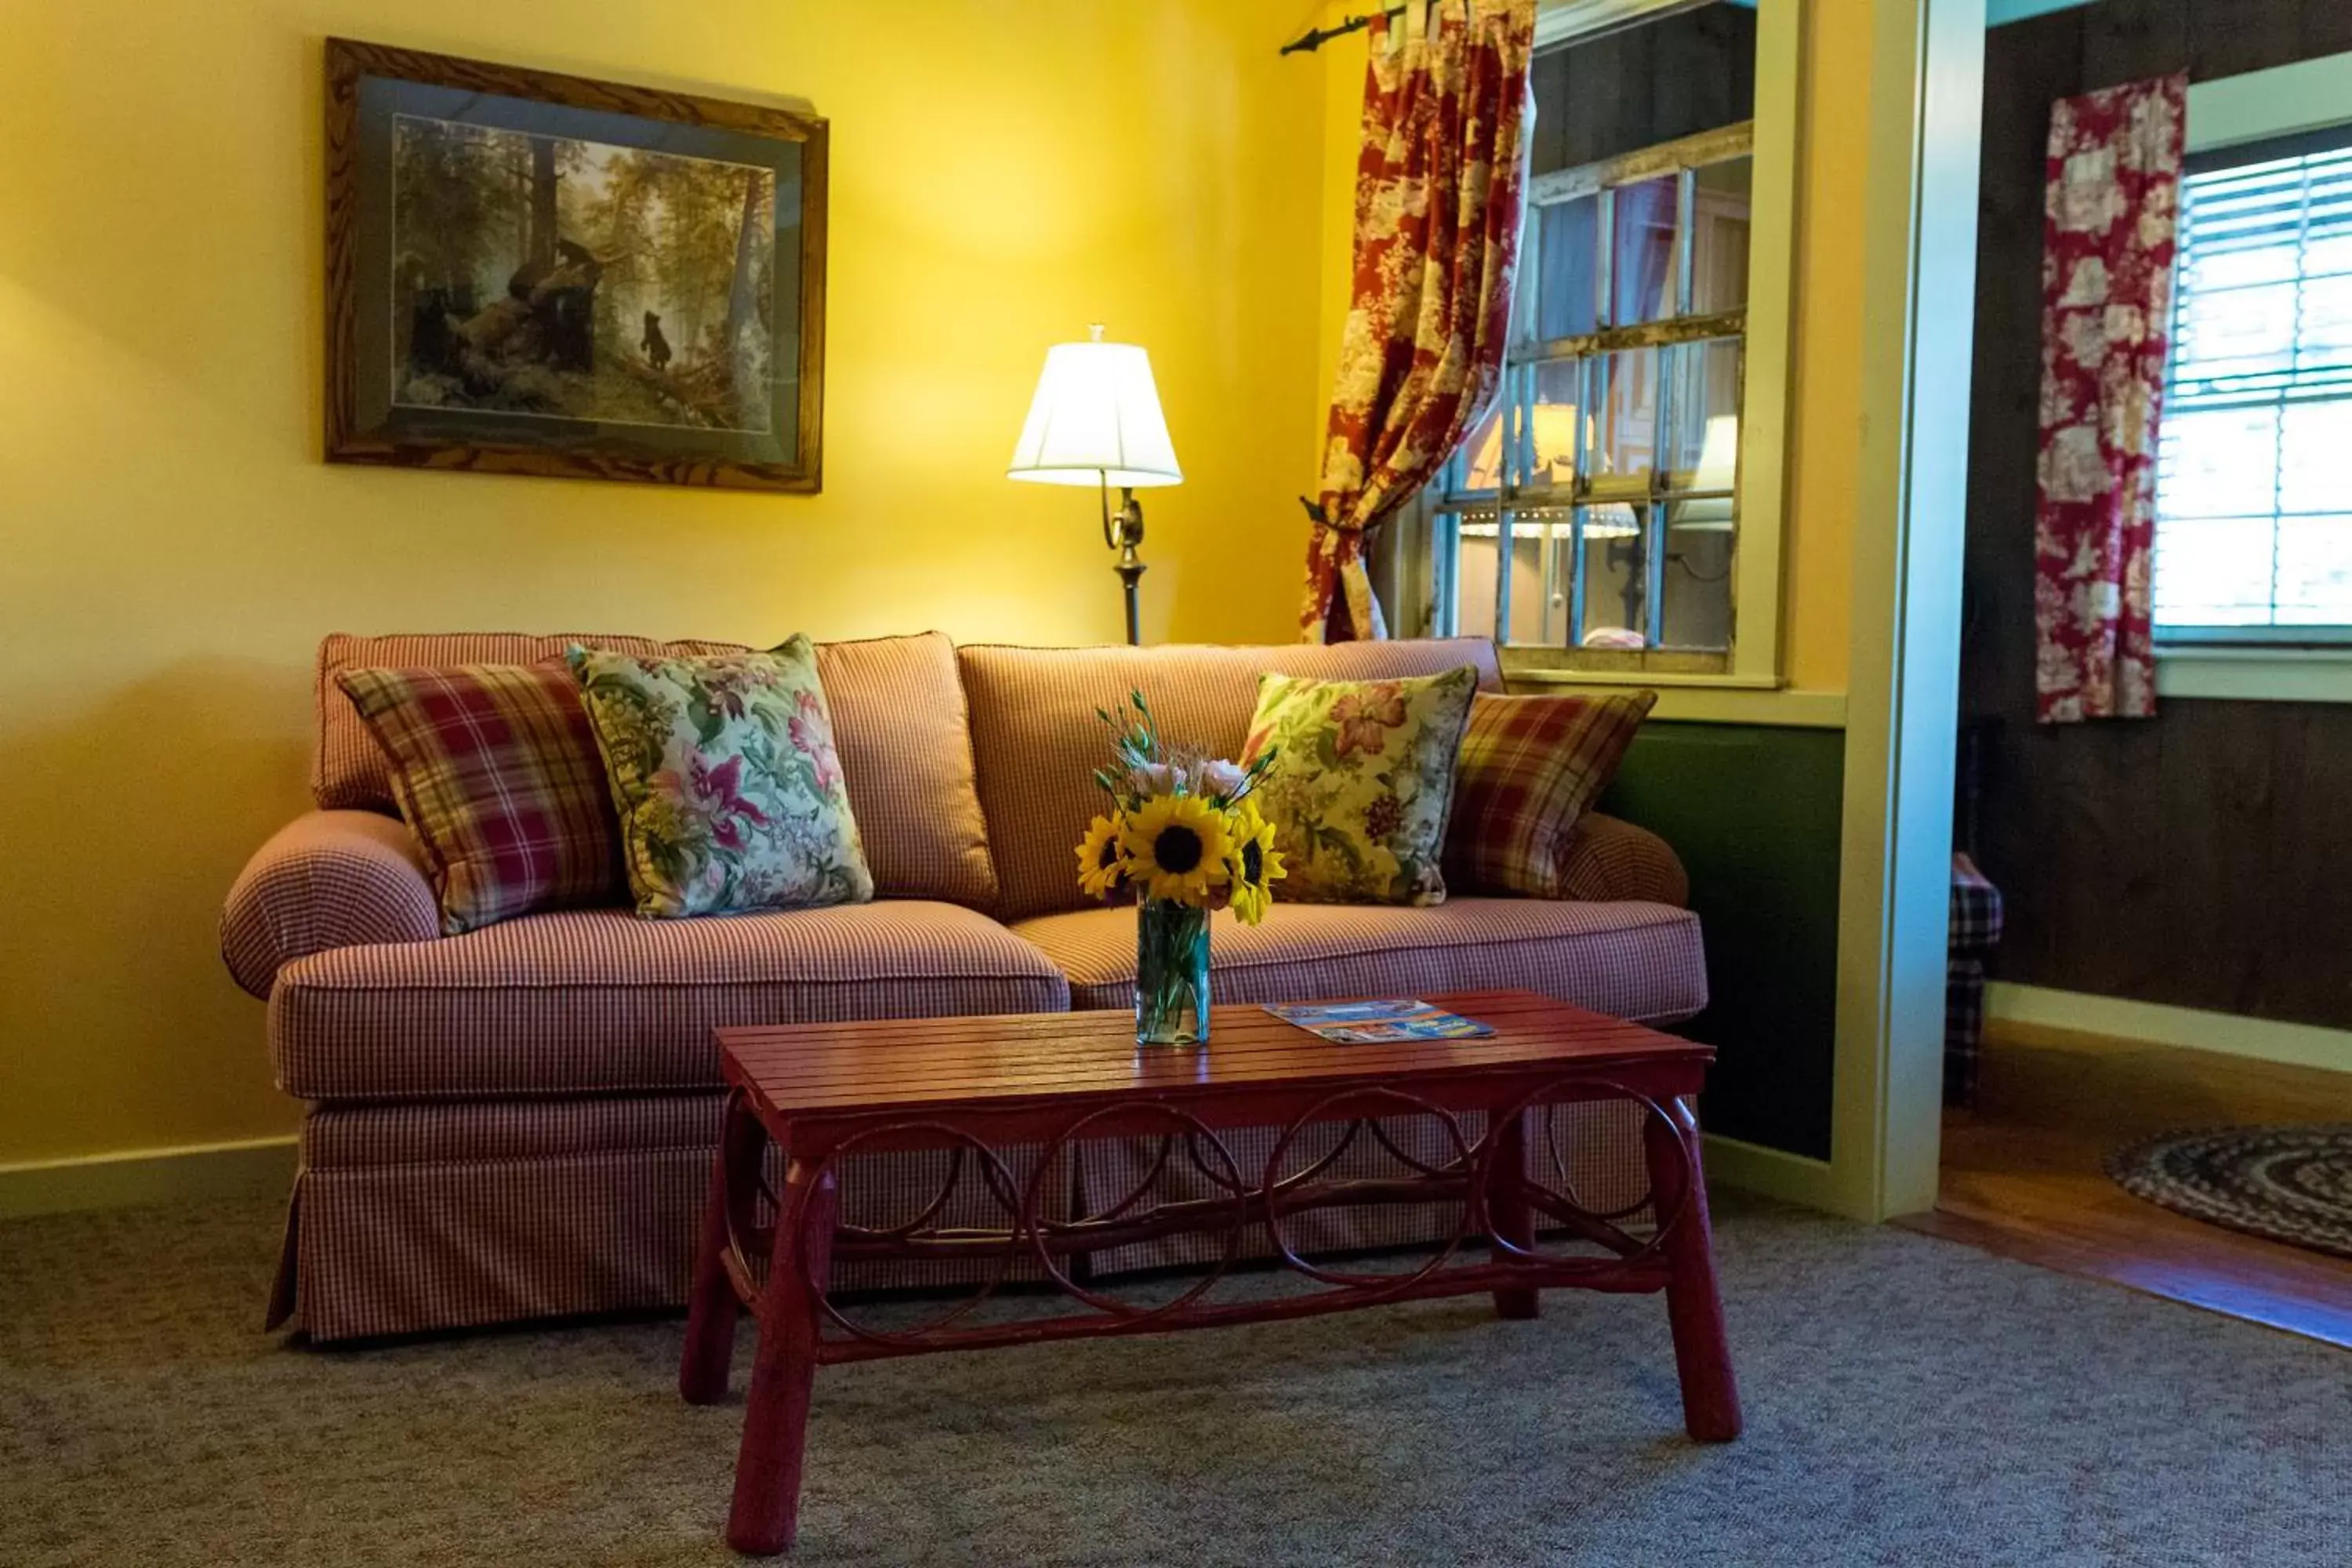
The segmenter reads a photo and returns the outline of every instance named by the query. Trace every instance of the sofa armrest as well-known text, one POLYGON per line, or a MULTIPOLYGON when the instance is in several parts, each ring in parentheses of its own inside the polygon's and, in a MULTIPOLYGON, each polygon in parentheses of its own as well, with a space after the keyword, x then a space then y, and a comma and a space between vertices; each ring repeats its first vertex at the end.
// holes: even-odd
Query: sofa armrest
POLYGON ((1687 908, 1689 886, 1685 869, 1670 846, 1656 834, 1626 821, 1595 812, 1584 815, 1558 868, 1567 898, 1595 901, 1639 900, 1687 908))
POLYGON ((306 813, 278 832, 253 855, 229 890, 220 921, 223 960, 237 983, 251 994, 267 998, 280 965, 312 953, 348 945, 426 941, 441 935, 440 912, 415 835, 398 819, 366 811, 340 810, 306 813))

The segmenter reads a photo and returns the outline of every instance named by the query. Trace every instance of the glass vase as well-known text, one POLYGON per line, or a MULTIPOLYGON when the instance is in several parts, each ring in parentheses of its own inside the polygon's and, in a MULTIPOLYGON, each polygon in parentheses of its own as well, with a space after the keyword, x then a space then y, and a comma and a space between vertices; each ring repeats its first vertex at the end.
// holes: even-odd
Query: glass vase
POLYGON ((1195 1047, 1209 1041, 1211 1003, 1209 914, 1205 910, 1170 900, 1146 900, 1139 905, 1136 1007, 1136 1037, 1139 1046, 1195 1047))

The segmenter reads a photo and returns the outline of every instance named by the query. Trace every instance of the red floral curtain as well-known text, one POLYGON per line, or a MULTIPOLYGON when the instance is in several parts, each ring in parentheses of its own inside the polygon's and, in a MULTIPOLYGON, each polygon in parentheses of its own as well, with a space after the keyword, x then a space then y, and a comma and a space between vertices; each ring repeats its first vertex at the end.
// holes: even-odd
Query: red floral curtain
POLYGON ((2044 723, 2153 715, 2156 704, 2151 605, 2157 437, 2165 381, 2186 102, 2186 75, 2177 75, 2063 100, 2053 105, 2046 163, 2043 345, 2037 523, 2038 717, 2044 723))
POLYGON ((1356 193, 1352 295, 1328 420, 1320 492, 1309 552, 1302 630, 1307 640, 1381 637, 1386 630, 1362 561, 1366 531, 1428 483, 1488 404, 1499 377, 1520 221, 1535 0, 1408 0, 1402 42, 1391 39, 1392 17, 1377 14, 1372 23, 1356 193))

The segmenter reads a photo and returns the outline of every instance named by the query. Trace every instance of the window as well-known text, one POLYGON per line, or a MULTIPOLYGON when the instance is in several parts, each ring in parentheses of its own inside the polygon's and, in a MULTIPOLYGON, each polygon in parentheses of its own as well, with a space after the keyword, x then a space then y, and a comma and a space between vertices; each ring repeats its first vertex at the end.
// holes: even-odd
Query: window
POLYGON ((1794 1, 1622 0, 1602 26, 1573 4, 1542 11, 1532 89, 1537 105, 1511 333, 1496 401, 1435 481, 1372 541, 1371 573, 1401 631, 1496 635, 1507 676, 1527 683, 1685 685, 1770 691, 1780 686, 1781 520, 1792 282, 1801 12, 1794 1))
POLYGON ((2183 643, 2352 643, 2352 126, 2192 154, 2182 187, 2173 342, 2158 448, 2154 612, 2160 637, 2183 643))
POLYGON ((1744 123, 1534 181, 1529 193, 1515 323, 1501 395, 1442 477, 1434 537, 1446 630, 1489 632, 1507 627, 1507 643, 1602 651, 1617 663, 1720 671, 1730 651, 1739 420, 1747 312, 1752 131, 1744 123))

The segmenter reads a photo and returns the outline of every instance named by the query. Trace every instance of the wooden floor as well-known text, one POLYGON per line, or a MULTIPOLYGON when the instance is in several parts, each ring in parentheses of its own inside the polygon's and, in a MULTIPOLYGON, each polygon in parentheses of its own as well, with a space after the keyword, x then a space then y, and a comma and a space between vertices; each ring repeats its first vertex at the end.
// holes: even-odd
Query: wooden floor
POLYGON ((2352 1348, 2352 1261, 2266 1241, 2180 1215, 2132 1195, 2106 1178, 2101 1165, 2111 1150, 2135 1139, 2173 1130, 2232 1124, 2352 1121, 2352 1075, 2020 1025, 1990 1025, 1975 1109, 1946 1113, 1938 1210, 1902 1221, 1910 1226, 2040 1265, 2095 1277, 2352 1348))

